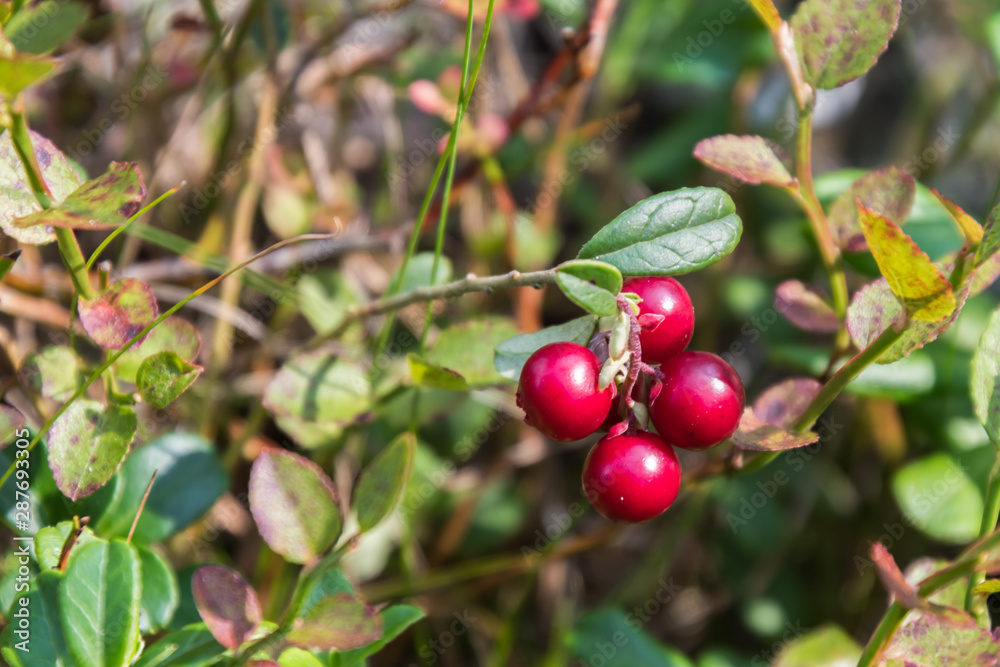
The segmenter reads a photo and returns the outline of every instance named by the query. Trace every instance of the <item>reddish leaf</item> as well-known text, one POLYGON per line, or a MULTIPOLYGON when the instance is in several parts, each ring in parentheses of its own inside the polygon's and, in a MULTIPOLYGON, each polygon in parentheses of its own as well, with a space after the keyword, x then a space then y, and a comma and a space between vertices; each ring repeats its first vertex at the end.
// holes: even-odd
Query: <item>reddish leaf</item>
POLYGON ((722 135, 703 140, 697 144, 694 150, 694 156, 706 165, 746 183, 753 184, 765 183, 783 187, 796 187, 798 182, 790 174, 771 146, 762 136, 749 136, 722 135))
POLYGON ((753 408, 747 407, 744 412, 738 429, 731 438, 732 442, 739 448, 755 451, 780 451, 802 447, 814 443, 819 439, 819 435, 813 432, 798 433, 790 431, 785 428, 764 422, 756 414, 753 408))
POLYGON ((81 299, 78 306, 81 322, 88 335, 102 348, 115 350, 120 349, 154 320, 158 314, 157 302, 148 284, 133 278, 125 278, 110 285, 92 301, 81 299))
POLYGON ((249 639, 264 617, 255 591, 239 574, 220 565, 208 565, 198 568, 192 578, 192 592, 198 612, 215 639, 226 648, 235 649, 249 639))
POLYGON ((886 548, 881 542, 877 542, 872 545, 871 556, 882 584, 898 602, 908 609, 920 606, 920 601, 916 589, 907 582, 903 574, 886 548))
POLYGON ((859 178, 842 194, 835 200, 830 209, 828 219, 838 245, 848 251, 855 252, 864 251, 868 247, 860 224, 857 203, 859 199, 864 206, 875 211, 901 227, 906 221, 915 201, 916 185, 914 178, 896 167, 890 167, 870 172, 859 178))
POLYGON ((756 413, 764 422, 783 427, 789 427, 799 418, 819 392, 822 387, 821 383, 811 378, 793 378, 768 388, 758 397, 753 406, 756 413))
POLYGON ((95 229, 104 229, 119 226, 139 210, 146 191, 142 177, 135 163, 124 163, 112 162, 105 174, 82 184, 67 197, 52 208, 14 219, 13 224, 21 229, 35 226, 95 229))
POLYGON ((833 309, 817 292, 796 280, 790 280, 779 285, 776 291, 775 305, 776 309, 795 325, 807 331, 829 333, 837 331, 840 325, 840 321, 833 309))
POLYGON ((383 630, 381 617, 377 614, 358 597, 349 593, 339 593, 325 598, 317 604, 302 618, 296 619, 286 636, 287 642, 301 647, 322 650, 344 651, 368 645, 381 638, 383 630))

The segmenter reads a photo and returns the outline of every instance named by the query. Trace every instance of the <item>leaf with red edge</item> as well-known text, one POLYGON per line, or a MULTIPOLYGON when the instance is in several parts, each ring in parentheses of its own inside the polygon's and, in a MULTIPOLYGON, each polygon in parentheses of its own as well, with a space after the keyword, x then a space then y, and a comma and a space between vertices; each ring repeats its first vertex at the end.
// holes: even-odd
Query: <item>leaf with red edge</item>
POLYGON ((138 370, 145 359, 159 352, 168 351, 174 352, 187 362, 193 363, 197 360, 201 346, 201 338, 197 329, 188 321, 172 315, 159 324, 140 342, 126 350, 118 359, 113 366, 118 378, 127 382, 135 383, 138 370))
POLYGON ((13 225, 22 229, 37 226, 91 229, 105 229, 119 226, 138 211, 145 196, 145 184, 136 164, 112 162, 105 174, 82 184, 67 197, 52 208, 14 219, 13 225))
POLYGON ((13 442, 17 431, 23 428, 25 421, 23 415, 13 407, 6 405, 0 405, 0 449, 13 442))
POLYGON ((893 636, 883 654, 887 665, 912 665, 940 667, 994 667, 997 663, 998 648, 997 641, 989 631, 974 624, 963 628, 957 628, 933 615, 926 613, 902 625, 893 636))
POLYGON ((802 415, 819 392, 822 386, 818 381, 808 378, 793 378, 773 386, 760 395, 752 407, 746 407, 737 431, 732 437, 733 443, 740 448, 756 451, 779 451, 801 447, 814 443, 819 439, 819 435, 810 431, 800 433, 789 430, 793 423, 802 415))
POLYGON ((251 637, 264 617, 255 591, 238 573, 220 565, 206 565, 197 569, 192 578, 192 591, 195 604, 200 615, 214 638, 226 648, 236 649, 251 637))
POLYGON ((744 411, 738 428, 731 438, 732 442, 739 448, 755 451, 781 451, 802 447, 816 442, 819 438, 819 434, 809 431, 802 433, 793 432, 785 428, 764 422, 755 412, 753 408, 748 406, 744 411))
POLYGON ((341 531, 342 521, 334 484, 318 465, 306 458, 284 450, 266 449, 258 457, 252 466, 249 483, 249 505, 260 534, 270 547, 290 562, 305 563, 312 561, 333 545, 341 531))
POLYGON ((874 210, 901 227, 906 221, 915 202, 916 184, 912 176, 894 166, 870 172, 860 177, 831 204, 828 221, 838 244, 842 249, 852 252, 858 252, 867 249, 867 244, 860 224, 857 203, 858 198, 868 208, 874 210))
POLYGON ((781 187, 796 187, 797 183, 767 140, 759 136, 720 135, 699 141, 694 150, 694 157, 710 168, 729 175, 748 184, 769 184, 781 187))
POLYGON ((78 307, 81 323, 84 329, 93 341, 104 349, 118 350, 125 346, 129 341, 155 320, 158 314, 157 302, 149 285, 134 278, 125 278, 110 285, 93 300, 80 299, 78 307))
POLYGON ((286 636, 288 642, 299 647, 322 650, 344 651, 362 647, 372 643, 381 638, 383 630, 381 617, 360 598, 349 593, 338 593, 324 599, 314 606, 303 618, 296 618, 286 636))
POLYGON ((858 209, 862 228, 873 256, 893 293, 904 306, 911 319, 924 322, 939 322, 955 312, 956 300, 950 283, 917 244, 896 225, 884 216, 866 207, 859 200, 858 209))
POLYGON ((856 293, 847 311, 847 328, 855 345, 860 349, 865 349, 883 332, 890 326, 901 328, 905 323, 905 312, 902 305, 889 288, 887 282, 883 277, 865 286, 856 293))
POLYGON ((800 328, 808 331, 830 333, 837 331, 840 325, 840 320, 830 305, 816 291, 797 280, 789 280, 779 285, 776 290, 775 303, 775 308, 791 322, 800 328))
POLYGON ((979 243, 983 237, 983 229, 979 223, 956 203, 937 190, 931 187, 930 191, 939 202, 943 206, 964 236, 969 243, 979 243))
POLYGON ((48 452, 48 460, 56 485, 63 494, 74 501, 93 493, 107 482, 125 459, 138 426, 137 418, 132 409, 124 406, 107 406, 95 401, 78 399, 57 418, 51 427, 46 445, 48 452))

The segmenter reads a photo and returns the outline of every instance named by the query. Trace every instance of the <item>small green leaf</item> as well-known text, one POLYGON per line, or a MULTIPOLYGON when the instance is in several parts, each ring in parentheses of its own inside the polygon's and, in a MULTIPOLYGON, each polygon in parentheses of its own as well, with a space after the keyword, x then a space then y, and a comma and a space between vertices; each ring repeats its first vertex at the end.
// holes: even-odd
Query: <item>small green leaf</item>
POLYGON ((148 284, 133 278, 125 278, 110 285, 92 300, 79 299, 78 309, 82 326, 94 342, 104 349, 119 350, 156 319, 158 312, 157 302, 148 284))
POLYGON ((983 228, 983 236, 975 256, 975 265, 980 266, 996 254, 1000 249, 1000 205, 997 205, 990 214, 983 228))
POLYGON ((989 595, 995 593, 1000 593, 1000 579, 991 579, 977 585, 973 589, 973 593, 979 595, 989 595))
POLYGON ((341 653, 338 656, 340 660, 338 667, 362 667, 366 664, 365 659, 375 654, 396 638, 409 627, 424 618, 425 614, 421 609, 410 605, 402 604, 397 604, 382 610, 379 615, 382 620, 384 630, 382 638, 375 642, 365 647, 341 653))
POLYGON ((99 402, 80 399, 73 403, 53 424, 46 444, 49 455, 49 465, 58 488, 66 496, 74 501, 91 494, 106 483, 119 467, 126 456, 139 424, 133 409, 123 406, 105 406, 99 402))
POLYGON ((264 450, 252 465, 249 484, 249 506, 262 537, 272 549, 291 562, 300 563, 310 562, 327 550, 340 534, 342 523, 335 487, 319 466, 304 457, 282 450, 264 450))
POLYGON ((853 0, 805 0, 798 8, 790 22, 805 81, 815 87, 827 89, 836 88, 865 74, 875 63, 886 47, 896 29, 901 11, 900 0, 875 0, 860 2, 853 0))
POLYGON ((855 664, 861 656, 863 650, 850 636, 839 627, 834 625, 824 625, 801 637, 794 639, 781 650, 774 663, 774 667, 838 667, 842 665, 855 664))
POLYGON ((408 353, 407 358, 411 378, 416 386, 441 389, 452 391, 469 391, 469 386, 465 379, 456 371, 428 362, 415 353, 408 353))
POLYGON ((941 192, 936 189, 931 188, 930 192, 938 201, 948 213, 969 244, 979 244, 983 238, 983 229, 977 221, 967 213, 956 203, 942 194, 941 192))
POLYGON ((870 172, 860 177, 832 203, 828 216, 828 221, 839 246, 849 252, 860 252, 868 248, 860 224, 857 203, 858 198, 864 206, 880 214, 898 226, 903 226, 913 208, 916 196, 916 183, 914 177, 894 166, 870 172))
POLYGON ((176 316, 171 316, 159 324, 141 341, 130 348, 118 358, 113 367, 118 378, 134 384, 139 367, 146 358, 162 351, 173 351, 183 359, 192 363, 197 359, 201 346, 201 337, 196 328, 188 321, 176 316))
POLYGON ((568 298, 582 308, 596 315, 603 316, 614 315, 617 311, 617 296, 621 290, 623 282, 622 274, 612 265, 602 262, 590 260, 575 260, 563 263, 556 268, 556 278, 558 286, 568 298))
POLYGON ((130 664, 138 645, 141 586, 141 564, 133 548, 123 541, 115 539, 110 542, 94 541, 73 549, 59 592, 60 611, 63 631, 71 653, 80 667, 119 667, 130 664))
POLYGON ((142 177, 135 163, 122 163, 112 162, 105 174, 82 184, 56 206, 14 220, 12 224, 23 229, 38 226, 78 229, 105 229, 119 226, 140 209, 146 191, 142 177))
POLYGON ((349 308, 357 303, 356 289, 352 289, 341 271, 327 271, 303 276, 297 284, 297 299, 300 311, 320 336, 330 334, 340 326, 349 308))
POLYGON ((251 638, 263 619, 262 611, 255 591, 238 573, 220 565, 207 565, 199 568, 195 573, 192 580, 192 591, 199 614, 217 641, 227 648, 236 649, 251 638))
POLYGON ((971 394, 975 411, 994 444, 1000 447, 1000 310, 996 310, 992 315, 986 328, 983 332, 979 343, 973 357, 971 379, 971 394))
MULTIPOLYGON (((54 569, 58 567, 63 548, 70 533, 74 531, 73 523, 69 521, 63 521, 54 526, 47 526, 36 533, 34 543, 35 554, 39 565, 43 570, 54 569)), ((96 538, 90 529, 85 527, 78 538, 74 546, 76 548, 96 538)))
POLYGON ((382 636, 382 619, 358 597, 350 594, 340 593, 325 598, 304 616, 296 619, 285 637, 289 643, 304 648, 343 651, 359 648, 379 640, 382 636))
POLYGON ((327 667, 321 660, 308 651, 295 647, 290 647, 282 652, 278 660, 279 667, 327 667))
POLYGON ((702 140, 694 148, 694 157, 710 168, 729 175, 745 183, 757 185, 764 183, 782 187, 797 188, 797 180, 792 177, 767 140, 759 136, 722 135, 702 140))
POLYGON ((19 53, 6 53, 0 52, 0 95, 9 99, 13 99, 23 90, 43 80, 52 74, 58 65, 58 61, 53 58, 19 53))
POLYGON ((83 366, 73 349, 64 345, 48 346, 26 356, 18 370, 18 378, 23 385, 35 393, 52 399, 59 402, 65 402, 83 382, 83 366))
POLYGON ((17 12, 4 26, 4 32, 13 45, 20 51, 35 54, 45 54, 51 52, 70 39, 89 17, 89 11, 86 6, 78 2, 69 2, 54 0, 45 0, 37 5, 27 5, 17 12))
POLYGON ((188 363, 173 351, 163 351, 147 357, 139 367, 136 378, 137 388, 144 401, 160 409, 165 408, 191 386, 203 371, 202 367, 188 363))
POLYGON ((142 581, 140 608, 140 631, 147 634, 160 631, 168 626, 179 604, 180 597, 177 577, 170 563, 155 550, 139 546, 137 550, 141 565, 142 581))
POLYGON ((360 474, 355 490, 353 504, 358 516, 359 525, 362 532, 371 530, 393 511, 400 499, 411 474, 417 445, 415 436, 408 432, 399 436, 377 455, 360 474))
POLYGON ((456 371, 473 387, 497 384, 502 380, 492 365, 492 356, 494 348, 503 341, 517 334, 517 329, 509 319, 497 316, 490 316, 448 327, 442 331, 423 357, 429 362, 456 371))
POLYGON ((903 513, 917 528, 936 540, 956 544, 965 544, 978 536, 983 509, 983 498, 978 488, 954 459, 946 454, 936 454, 910 463, 897 472, 892 481, 893 494, 903 513))
POLYGON ((217 642, 204 624, 194 624, 167 635, 147 648, 139 660, 132 667, 207 667, 217 664, 225 649, 217 642))
POLYGON ((15 636, 16 623, 7 624, 0 641, 3 656, 11 667, 77 667, 77 663, 71 655, 60 619, 61 607, 59 597, 59 588, 64 578, 63 572, 55 570, 49 570, 41 573, 31 581, 26 593, 15 598, 11 613, 17 613, 17 609, 26 609, 20 602, 27 600, 26 611, 29 622, 29 636, 20 650, 16 645, 25 638, 15 636))
POLYGON ((596 316, 588 315, 556 326, 546 328, 536 332, 515 336, 504 341, 495 347, 493 360, 495 368, 502 377, 516 382, 527 359, 536 351, 546 345, 557 342, 574 342, 586 346, 593 335, 597 320, 596 316))
POLYGON ((908 314, 914 320, 924 322, 939 322, 953 313, 956 307, 955 295, 949 282, 927 256, 898 226, 880 214, 858 203, 861 226, 872 253, 891 290, 905 307, 908 314))
POLYGON ((625 276, 675 275, 702 269, 727 256, 738 244, 742 231, 742 223, 728 194, 716 188, 690 188, 659 194, 642 201, 618 216, 585 244, 578 255, 580 259, 596 259, 614 265, 625 276))

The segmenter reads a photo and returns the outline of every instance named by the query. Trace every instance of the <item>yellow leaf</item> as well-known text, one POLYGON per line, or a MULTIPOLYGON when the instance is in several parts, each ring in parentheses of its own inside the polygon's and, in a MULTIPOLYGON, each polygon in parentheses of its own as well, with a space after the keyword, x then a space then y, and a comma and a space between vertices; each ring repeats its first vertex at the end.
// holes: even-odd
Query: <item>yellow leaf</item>
POLYGON ((891 290, 904 306, 911 319, 924 322, 937 322, 949 316, 956 308, 956 301, 951 284, 912 239, 895 224, 858 201, 859 217, 862 229, 869 248, 891 290))
POLYGON ((954 202, 932 187, 931 192, 938 200, 956 223, 963 235, 971 245, 979 244, 983 237, 983 229, 979 223, 954 202))

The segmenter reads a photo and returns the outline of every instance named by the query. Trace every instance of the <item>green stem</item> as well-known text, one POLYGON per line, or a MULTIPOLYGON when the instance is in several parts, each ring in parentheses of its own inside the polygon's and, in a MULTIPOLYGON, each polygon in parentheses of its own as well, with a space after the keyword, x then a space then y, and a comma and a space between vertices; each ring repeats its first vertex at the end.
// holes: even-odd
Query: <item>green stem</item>
POLYGON ((147 212, 178 191, 178 190, 186 184, 182 183, 165 192, 152 202, 133 215, 120 226, 111 232, 94 251, 86 262, 86 269, 90 270, 103 252, 118 236, 126 231, 134 221, 138 219, 147 212))
MULTIPOLYGON (((988 482, 981 525, 979 535, 981 539, 994 531, 1000 518, 1000 452, 998 452, 988 482)), ((985 580, 985 575, 981 573, 975 573, 970 577, 967 589, 965 603, 965 609, 971 613, 975 599, 974 588, 985 580)))
POLYGON ((272 642, 281 641, 281 636, 285 633, 285 628, 279 628, 265 635, 254 642, 243 651, 233 657, 229 664, 230 667, 241 667, 249 662, 257 652, 272 642))

